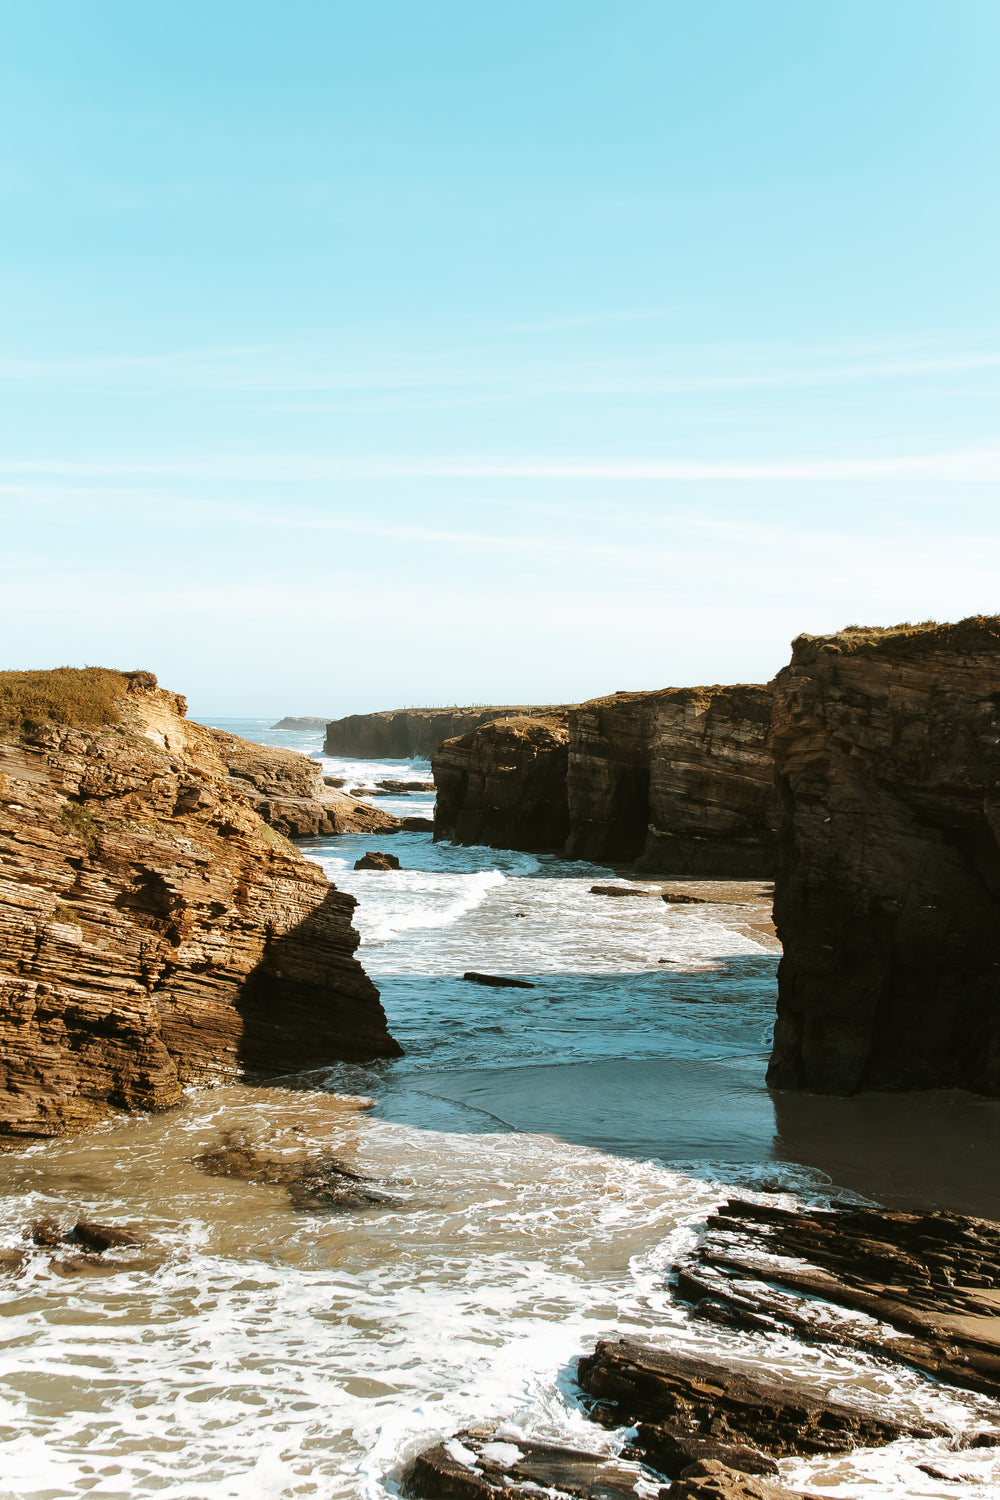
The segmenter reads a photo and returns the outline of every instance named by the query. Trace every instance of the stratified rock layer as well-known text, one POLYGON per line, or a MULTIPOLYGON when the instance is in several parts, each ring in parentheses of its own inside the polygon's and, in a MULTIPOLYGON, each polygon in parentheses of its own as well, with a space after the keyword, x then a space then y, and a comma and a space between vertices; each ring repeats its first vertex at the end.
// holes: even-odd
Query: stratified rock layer
POLYGON ((569 733, 563 715, 543 718, 511 718, 486 724, 471 733, 445 742, 435 755, 432 764, 437 791, 435 839, 448 838, 461 845, 478 844, 525 850, 562 849, 569 832, 566 786, 569 733))
POLYGON ((652 693, 620 693, 541 717, 495 720, 443 745, 432 762, 438 793, 435 833, 454 841, 528 850, 549 849, 589 861, 635 861, 637 869, 678 879, 764 879, 772 873, 778 809, 768 738, 772 698, 766 687, 670 689, 652 693))
POLYGON ((155 680, 146 674, 123 680, 122 723, 89 728, 48 723, 25 729, 0 748, 0 1134, 49 1135, 93 1123, 114 1110, 158 1109, 176 1102, 183 1084, 230 1078, 248 1069, 277 1073, 345 1059, 397 1054, 375 989, 353 956, 359 940, 351 925, 355 899, 329 885, 321 871, 266 825, 232 779, 213 732, 185 720, 183 699, 155 689, 155 680))
POLYGON ((582 705, 569 713, 568 799, 571 828, 567 854, 592 860, 636 860, 637 870, 678 878, 764 879, 772 874, 778 809, 768 742, 772 697, 766 687, 746 685, 729 687, 677 688, 651 693, 620 693, 582 705))
POLYGON ((553 711, 550 707, 502 706, 398 709, 351 716, 330 722, 327 727, 324 749, 326 755, 374 759, 431 758, 445 740, 467 734, 480 725, 500 718, 546 715, 553 711))
POLYGON ((768 1081, 773 1086, 845 1094, 864 1088, 960 1087, 1000 1096, 1000 618, 978 618, 951 625, 801 637, 794 643, 792 663, 776 678, 773 743, 783 802, 780 861, 775 894, 775 921, 785 951, 779 971, 778 1015, 768 1081))
POLYGON ((234 785, 244 792, 264 821, 288 838, 340 835, 346 833, 394 833, 402 830, 404 821, 328 785, 320 764, 303 754, 282 748, 257 745, 214 727, 208 731, 234 785))

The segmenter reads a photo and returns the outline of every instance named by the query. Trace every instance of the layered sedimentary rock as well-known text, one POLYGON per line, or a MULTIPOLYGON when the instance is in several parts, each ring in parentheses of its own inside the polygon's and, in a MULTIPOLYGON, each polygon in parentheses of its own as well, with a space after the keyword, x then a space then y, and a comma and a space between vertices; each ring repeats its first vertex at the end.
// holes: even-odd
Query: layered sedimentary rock
POLYGON ((439 795, 435 836, 521 849, 547 848, 592 861, 636 861, 637 870, 678 878, 764 879, 772 872, 778 808, 768 741, 771 699, 766 687, 743 686, 619 693, 539 718, 497 721, 444 744, 432 762, 439 795))
POLYGON ((620 693, 582 705, 571 713, 568 800, 572 831, 566 851, 570 856, 595 860, 636 860, 637 870, 679 878, 764 878, 772 874, 777 805, 768 740, 772 699, 767 687, 749 686, 668 689, 652 693, 620 693))
POLYGON ((291 838, 339 835, 345 833, 393 833, 402 830, 404 821, 332 787, 325 781, 320 764, 303 754, 286 749, 257 745, 215 728, 208 730, 233 783, 249 797, 260 816, 273 828, 291 838))
POLYGON ((845 1094, 864 1088, 960 1087, 1000 1096, 1000 618, 973 618, 956 625, 901 627, 887 631, 851 629, 833 637, 799 637, 790 664, 776 679, 773 739, 783 810, 774 919, 785 950, 779 972, 778 1016, 768 1080, 774 1086, 845 1094))
POLYGON ((378 759, 431 758, 444 740, 467 734, 480 725, 500 718, 548 715, 551 707, 511 706, 400 709, 351 716, 330 722, 327 726, 324 751, 327 755, 378 759))
POLYGON ((562 849, 570 829, 566 789, 569 736, 565 713, 542 718, 518 717, 491 722, 466 735, 446 741, 435 754, 432 765, 437 792, 435 839, 448 838, 459 844, 481 844, 525 850, 562 849))
POLYGON ((329 885, 320 869, 264 823, 223 757, 215 734, 184 719, 184 700, 157 689, 149 673, 122 677, 117 722, 89 725, 38 721, 8 730, 0 754, 0 1134, 49 1135, 91 1124, 114 1110, 157 1109, 177 1102, 182 1084, 230 1078, 248 1070, 278 1073, 338 1060, 397 1054, 375 989, 353 955, 359 940, 351 925, 355 899, 329 885))

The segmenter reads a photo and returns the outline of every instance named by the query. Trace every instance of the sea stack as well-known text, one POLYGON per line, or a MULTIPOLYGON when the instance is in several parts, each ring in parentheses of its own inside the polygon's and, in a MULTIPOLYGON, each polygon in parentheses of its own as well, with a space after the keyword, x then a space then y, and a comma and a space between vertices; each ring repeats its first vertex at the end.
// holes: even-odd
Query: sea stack
POLYGON ((779 970, 778 1014, 768 1081, 773 1087, 845 1094, 862 1089, 962 1088, 1000 1096, 1000 617, 973 617, 956 624, 864 630, 852 627, 834 636, 797 638, 790 665, 777 676, 772 740, 783 806, 774 917, 785 952, 779 970))
POLYGON ((56 673, 0 673, 0 937, 3 956, 0 962, 0 1134, 24 1137, 54 1135, 93 1124, 116 1110, 158 1109, 177 1103, 183 1085, 236 1078, 246 1072, 274 1075, 339 1060, 398 1055, 375 988, 354 956, 359 939, 351 924, 355 903, 258 816, 253 786, 242 791, 213 732, 186 720, 184 699, 159 689, 152 674, 63 669, 56 673))

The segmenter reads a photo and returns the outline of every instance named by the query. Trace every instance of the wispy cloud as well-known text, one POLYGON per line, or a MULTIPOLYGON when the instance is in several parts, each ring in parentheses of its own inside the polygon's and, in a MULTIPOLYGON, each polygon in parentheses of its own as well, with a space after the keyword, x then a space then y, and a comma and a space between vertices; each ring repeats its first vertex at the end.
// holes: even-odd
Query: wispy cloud
POLYGON ((979 448, 940 453, 820 459, 728 460, 689 458, 616 458, 581 456, 508 458, 487 455, 462 457, 341 458, 270 455, 255 456, 227 455, 158 460, 50 459, 9 459, 0 461, 1 475, 93 479, 234 480, 244 483, 423 478, 436 479, 577 480, 708 482, 792 482, 851 483, 873 481, 988 483, 1000 481, 1000 448, 979 448))

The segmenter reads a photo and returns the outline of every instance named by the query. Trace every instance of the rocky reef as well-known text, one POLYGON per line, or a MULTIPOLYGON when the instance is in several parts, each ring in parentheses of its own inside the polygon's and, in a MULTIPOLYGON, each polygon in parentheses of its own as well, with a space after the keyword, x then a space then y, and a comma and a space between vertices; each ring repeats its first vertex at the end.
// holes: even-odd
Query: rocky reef
POLYGON ((531 717, 551 714, 552 708, 523 705, 400 709, 349 716, 327 724, 324 753, 331 756, 380 759, 431 758, 444 740, 468 734, 480 725, 505 717, 531 717))
POLYGON ((67 673, 0 675, 0 939, 0 1135, 45 1136, 91 1125, 116 1110, 159 1109, 177 1102, 183 1085, 236 1077, 245 1072, 276 1074, 337 1060, 397 1055, 376 991, 354 956, 358 938, 351 924, 355 898, 339 891, 256 811, 260 790, 238 774, 231 740, 185 719, 184 699, 158 689, 150 673, 67 673), (47 678, 57 679, 67 703, 48 690, 47 678))
POLYGON ((768 1080, 776 1088, 847 1094, 862 1089, 962 1088, 1000 1096, 1000 617, 978 617, 952 625, 847 630, 835 636, 797 638, 791 664, 776 677, 772 742, 783 806, 774 917, 785 951, 779 970, 778 1014, 768 1080))
POLYGON ((765 879, 772 871, 778 810, 768 738, 771 712, 770 691, 762 686, 739 686, 619 693, 530 719, 516 718, 488 723, 442 745, 432 762, 438 794, 435 836, 518 849, 553 849, 570 857, 598 861, 635 861, 637 870, 676 878, 765 879))

